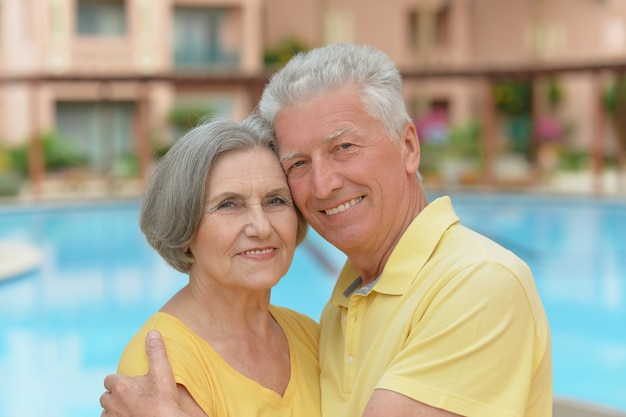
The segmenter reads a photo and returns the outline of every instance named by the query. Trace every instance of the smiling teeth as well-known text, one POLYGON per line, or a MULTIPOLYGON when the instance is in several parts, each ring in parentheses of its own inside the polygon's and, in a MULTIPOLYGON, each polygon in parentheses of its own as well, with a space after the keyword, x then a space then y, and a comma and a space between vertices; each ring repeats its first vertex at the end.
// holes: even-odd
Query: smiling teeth
POLYGON ((247 251, 243 252, 243 254, 248 255, 260 255, 267 254, 273 251, 275 249, 270 248, 268 249, 261 250, 257 250, 247 251))
POLYGON ((345 211, 353 206, 362 200, 362 197, 358 197, 346 203, 342 204, 335 208, 331 209, 325 210, 325 214, 332 215, 345 211))

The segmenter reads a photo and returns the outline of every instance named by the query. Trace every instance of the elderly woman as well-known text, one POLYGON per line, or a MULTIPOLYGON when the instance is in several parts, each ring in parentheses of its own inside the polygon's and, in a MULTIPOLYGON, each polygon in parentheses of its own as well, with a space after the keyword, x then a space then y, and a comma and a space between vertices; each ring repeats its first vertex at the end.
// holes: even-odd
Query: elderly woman
POLYGON ((318 344, 319 328, 313 320, 296 312, 270 305, 270 292, 289 268, 296 246, 306 236, 307 224, 293 204, 287 182, 279 161, 272 131, 259 119, 252 116, 242 122, 216 121, 198 126, 177 141, 160 162, 150 180, 143 200, 140 223, 147 240, 172 267, 189 275, 189 283, 152 316, 127 346, 120 361, 118 372, 127 375, 144 375, 149 370, 143 339, 152 328, 162 333, 185 411, 192 416, 320 416, 318 344))

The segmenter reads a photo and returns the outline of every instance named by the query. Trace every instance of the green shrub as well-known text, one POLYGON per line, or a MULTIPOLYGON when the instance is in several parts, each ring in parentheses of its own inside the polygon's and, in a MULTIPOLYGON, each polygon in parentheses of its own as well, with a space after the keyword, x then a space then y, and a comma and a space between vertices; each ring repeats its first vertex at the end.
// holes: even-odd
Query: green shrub
MULTIPOLYGON (((89 161, 87 157, 76 149, 74 144, 60 137, 54 133, 46 133, 41 137, 45 169, 48 173, 74 167, 87 165, 89 161)), ((28 175, 28 166, 29 160, 28 156, 30 144, 26 143, 9 151, 9 164, 12 170, 24 176, 28 175)))
POLYGON ((613 126, 617 139, 623 149, 626 149, 626 74, 619 74, 614 82, 605 89, 602 96, 604 107, 613 126))
POLYGON ((112 174, 117 177, 128 178, 138 177, 140 173, 139 164, 139 159, 136 153, 132 152, 126 152, 125 154, 119 155, 115 161, 114 165, 112 169, 112 174))
POLYGON ((161 146, 155 149, 153 153, 153 155, 154 159, 159 160, 168 152, 172 145, 168 143, 168 145, 161 146))
POLYGON ((526 115, 530 113, 532 100, 532 86, 530 82, 526 80, 516 80, 512 81, 504 81, 495 83, 493 89, 494 100, 498 111, 505 115, 511 116, 526 115))
POLYGON ((0 197, 4 197, 15 196, 19 194, 20 187, 22 182, 22 178, 16 173, 12 172, 6 172, 4 173, 0 173, 0 197))
POLYGON ((265 66, 272 69, 284 66, 293 56, 300 52, 306 51, 310 49, 306 44, 306 43, 293 36, 284 39, 273 46, 266 49, 264 53, 264 62, 265 66))
POLYGON ((482 156, 481 127, 479 122, 472 120, 461 125, 454 126, 451 132, 449 146, 450 150, 459 156, 474 159, 479 162, 482 156))
POLYGON ((421 154, 420 163, 420 172, 424 174, 435 173, 440 171, 443 165, 444 160, 449 159, 462 160, 467 162, 475 168, 478 169, 482 167, 482 150, 481 127, 480 122, 472 120, 453 126, 444 141, 436 141, 422 140, 420 143, 420 150, 421 154))
POLYGON ((173 125, 180 131, 185 132, 190 129, 197 126, 202 121, 207 121, 211 119, 215 116, 215 111, 211 106, 199 104, 179 104, 172 109, 169 115, 169 122, 173 125))
POLYGON ((587 168, 591 160, 591 156, 588 151, 582 150, 563 148, 559 155, 559 168, 565 171, 579 171, 587 168))

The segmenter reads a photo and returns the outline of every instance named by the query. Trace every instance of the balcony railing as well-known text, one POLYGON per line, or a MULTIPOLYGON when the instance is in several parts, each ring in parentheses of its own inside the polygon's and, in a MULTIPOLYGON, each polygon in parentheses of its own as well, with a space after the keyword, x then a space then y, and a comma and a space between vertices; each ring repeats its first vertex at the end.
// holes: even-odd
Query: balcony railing
POLYGON ((133 42, 127 37, 77 37, 72 44, 70 54, 70 64, 67 72, 79 74, 88 74, 135 73, 136 69, 133 50, 133 42))

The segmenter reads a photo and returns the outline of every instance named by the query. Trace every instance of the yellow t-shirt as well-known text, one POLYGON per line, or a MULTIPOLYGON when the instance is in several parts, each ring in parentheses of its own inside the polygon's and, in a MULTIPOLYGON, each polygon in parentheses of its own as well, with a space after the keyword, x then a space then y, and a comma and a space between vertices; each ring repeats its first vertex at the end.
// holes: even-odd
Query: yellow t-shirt
POLYGON ((381 275, 371 288, 361 288, 347 296, 343 294, 359 277, 352 263, 347 262, 321 318, 320 354, 323 415, 329 417, 360 417, 375 388, 393 391, 427 404, 469 417, 537 417, 552 416, 552 390, 551 344, 548 322, 530 271, 526 264, 512 253, 490 240, 460 225, 449 198, 443 197, 429 204, 411 224, 392 253, 381 275))
POLYGON ((154 314, 128 344, 123 353, 118 368, 118 373, 126 375, 142 375, 148 372, 148 364, 145 349, 145 336, 150 329, 158 329, 163 337, 176 382, 184 386, 199 405, 209 417, 235 416, 308 417, 320 417, 319 363, 318 358, 319 325, 308 317, 281 307, 270 306, 270 311, 286 335, 290 349, 291 376, 287 389, 282 397, 277 393, 240 374, 226 363, 210 345, 174 316, 160 312, 154 314))

